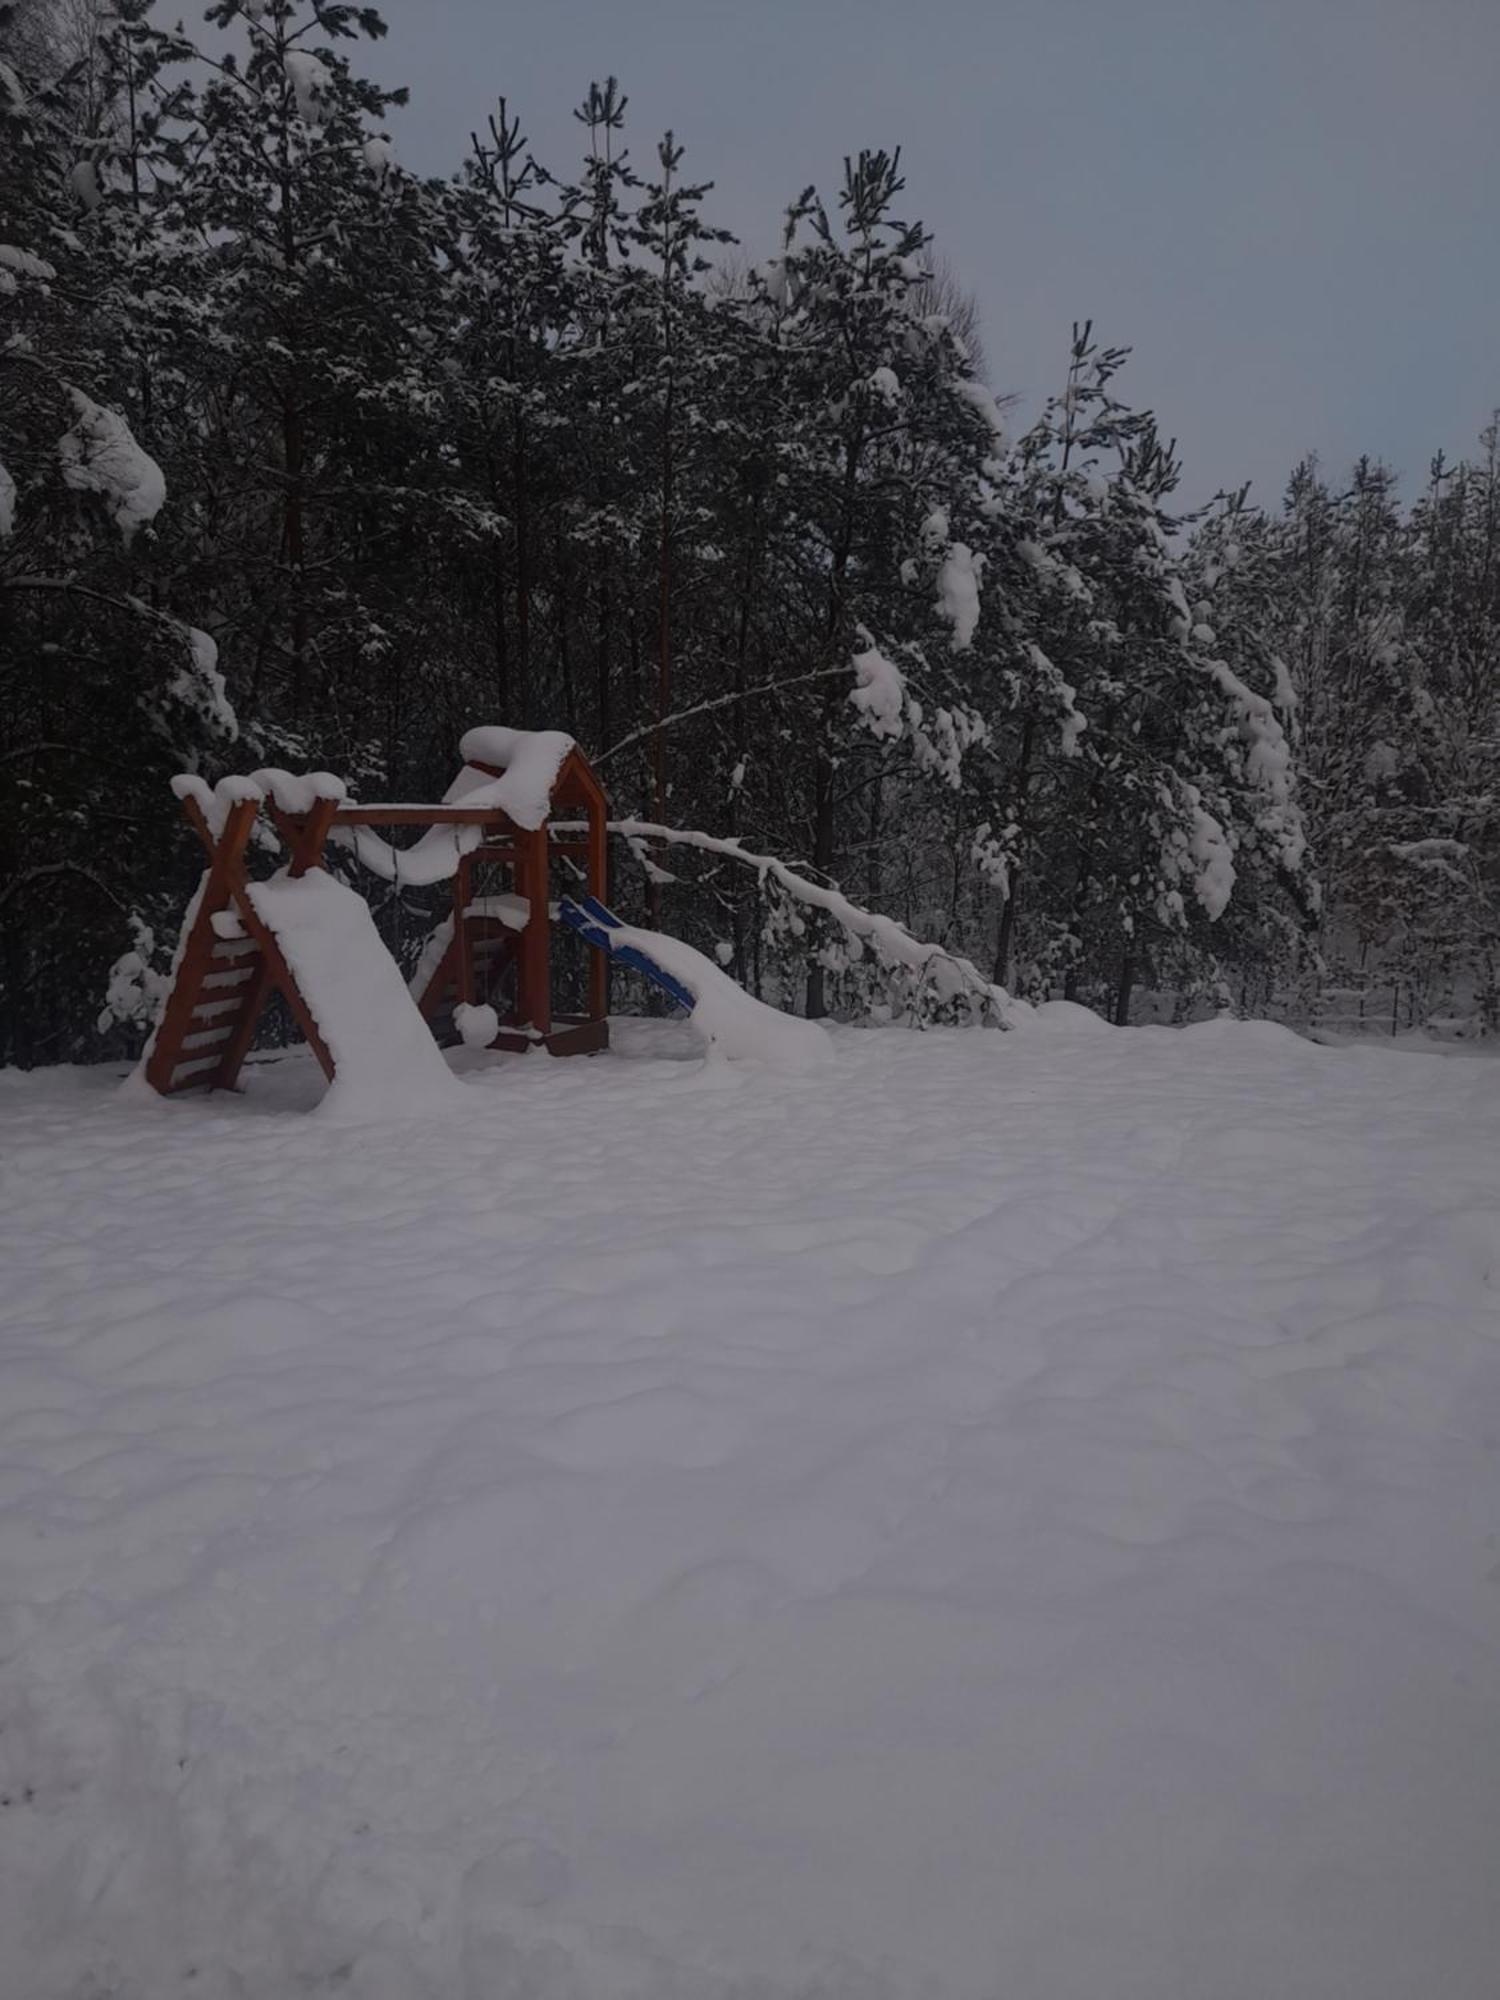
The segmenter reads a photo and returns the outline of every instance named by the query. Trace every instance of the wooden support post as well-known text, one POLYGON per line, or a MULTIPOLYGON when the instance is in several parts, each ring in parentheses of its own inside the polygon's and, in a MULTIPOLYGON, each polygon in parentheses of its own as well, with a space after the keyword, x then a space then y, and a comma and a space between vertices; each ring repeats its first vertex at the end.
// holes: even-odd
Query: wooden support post
POLYGON ((467 914, 473 895, 472 856, 464 855, 459 858, 454 877, 453 904, 453 962, 457 1004, 472 1006, 478 1002, 467 914))
MULTIPOLYGON (((588 847, 587 876, 590 894, 601 903, 608 904, 607 857, 607 825, 603 808, 591 803, 588 809, 588 847)), ((596 1022, 605 1021, 608 1012, 609 958, 604 951, 590 953, 589 978, 589 1018, 596 1022)))
POLYGON ((550 981, 550 917, 548 836, 545 828, 525 834, 521 842, 521 893, 528 898, 528 920, 521 938, 519 974, 518 1015, 522 1027, 529 1025, 542 1035, 549 1033, 552 1019, 550 981))

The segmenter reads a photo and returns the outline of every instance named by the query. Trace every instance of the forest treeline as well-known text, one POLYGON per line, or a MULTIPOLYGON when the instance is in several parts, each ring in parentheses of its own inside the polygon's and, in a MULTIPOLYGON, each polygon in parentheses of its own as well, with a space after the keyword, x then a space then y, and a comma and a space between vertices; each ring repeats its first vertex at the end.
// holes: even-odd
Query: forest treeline
MULTIPOLYGON (((944 1008, 747 857, 770 856, 970 958, 1019 996, 1069 995, 1123 1021, 1149 1003, 1500 1028, 1500 441, 1491 427, 1471 463, 1436 463, 1414 495, 1369 460, 1336 481, 1308 461, 1267 509, 1237 491, 1184 518, 1174 449, 1122 394, 1124 355, 1078 324, 1042 414, 1017 427, 984 378, 969 305, 906 210, 899 153, 860 153, 824 192, 794 190, 773 256, 745 265, 672 134, 642 145, 613 79, 586 90, 573 166, 534 159, 515 108, 501 101, 445 182, 405 171, 392 136, 393 94, 360 72, 373 11, 297 0, 219 0, 197 47, 140 1, 32 0, 0 18, 0 1061, 85 1059, 134 1047, 196 866, 166 783, 176 771, 331 768, 368 797, 437 797, 473 722, 567 729, 598 762, 618 816, 739 843, 695 851, 636 832, 616 852, 615 898, 706 946, 767 997, 820 1014, 944 1008)), ((408 953, 433 917, 432 895, 380 888, 382 923, 408 953)))

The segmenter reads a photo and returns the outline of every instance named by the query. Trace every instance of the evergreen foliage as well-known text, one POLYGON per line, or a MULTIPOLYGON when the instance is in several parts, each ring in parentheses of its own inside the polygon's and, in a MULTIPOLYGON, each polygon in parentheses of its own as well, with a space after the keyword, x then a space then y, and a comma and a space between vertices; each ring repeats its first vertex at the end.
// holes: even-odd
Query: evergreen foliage
MULTIPOLYGON (((64 49, 40 0, 0 20, 0 1062, 86 1059, 134 1045, 195 866, 163 782, 173 772, 303 763, 340 770, 367 796, 436 797, 472 722, 567 728, 599 764, 621 816, 719 837, 699 849, 632 836, 617 899, 705 945, 759 993, 809 1012, 942 1011, 766 866, 737 866, 727 839, 892 917, 1026 997, 1073 996, 1120 1020, 1204 1005, 1500 1028, 1500 449, 1492 429, 1475 464, 1435 464, 1427 491, 1403 512, 1387 471, 1363 461, 1343 488, 1307 463, 1269 513, 1233 494, 1190 519, 1174 514, 1176 453, 1117 393, 1125 355, 1077 326, 1061 390, 1018 440, 981 375, 971 306, 905 204, 899 152, 849 158, 833 202, 803 190, 768 263, 738 269, 672 133, 635 165, 619 83, 592 83, 576 112, 584 156, 571 179, 542 166, 503 99, 447 183, 403 171, 386 128, 400 101, 359 74, 360 45, 384 30, 374 11, 323 0, 216 0, 211 48, 154 25, 149 0, 121 0, 64 49)), ((424 915, 390 890, 385 914, 399 944, 424 915)))

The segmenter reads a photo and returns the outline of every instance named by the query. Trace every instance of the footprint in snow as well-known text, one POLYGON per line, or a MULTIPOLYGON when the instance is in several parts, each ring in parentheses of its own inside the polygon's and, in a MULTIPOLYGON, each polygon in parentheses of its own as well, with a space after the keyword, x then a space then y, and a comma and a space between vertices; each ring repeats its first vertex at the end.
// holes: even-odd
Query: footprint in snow
POLYGON ((668 1466, 695 1469, 717 1466, 736 1453, 746 1440, 748 1426, 742 1418, 683 1390, 647 1390, 604 1404, 591 1405, 566 1414, 529 1441, 531 1450, 555 1463, 579 1469, 611 1470, 640 1466, 668 1466))

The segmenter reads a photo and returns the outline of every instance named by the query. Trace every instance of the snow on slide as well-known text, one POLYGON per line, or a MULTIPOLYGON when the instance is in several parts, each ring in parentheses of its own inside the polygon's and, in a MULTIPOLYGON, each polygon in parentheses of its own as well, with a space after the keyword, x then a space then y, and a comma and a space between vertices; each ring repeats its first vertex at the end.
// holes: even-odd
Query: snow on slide
POLYGON ((819 1023, 786 1014, 757 1000, 702 953, 678 939, 656 931, 619 924, 608 931, 612 947, 631 946, 679 981, 696 999, 690 1022, 713 1052, 735 1059, 748 1058, 776 1068, 794 1070, 806 1068, 823 1060, 831 1046, 827 1032, 819 1023))
POLYGON ((365 1120, 427 1115, 459 1103, 462 1093, 415 1004, 361 897, 319 869, 295 880, 284 875, 248 887, 257 914, 275 933, 300 990, 334 1058, 337 1073, 323 1106, 329 1116, 365 1120))

